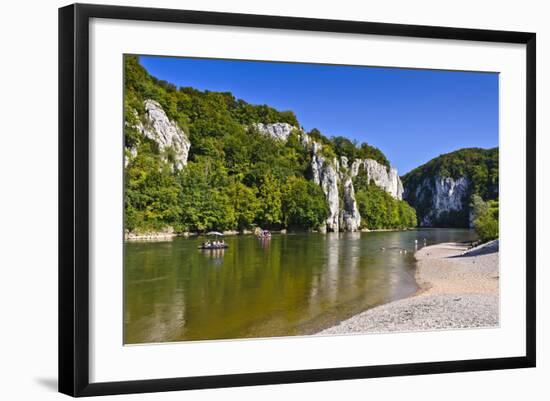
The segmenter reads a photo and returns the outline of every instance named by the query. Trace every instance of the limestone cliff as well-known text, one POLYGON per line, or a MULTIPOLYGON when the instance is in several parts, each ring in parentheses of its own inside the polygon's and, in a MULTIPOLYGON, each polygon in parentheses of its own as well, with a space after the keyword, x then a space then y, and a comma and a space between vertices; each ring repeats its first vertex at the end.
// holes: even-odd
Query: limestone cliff
POLYGON ((340 231, 340 197, 339 190, 340 176, 337 170, 339 166, 337 160, 326 160, 321 151, 322 145, 316 142, 312 141, 311 152, 312 152, 311 167, 313 180, 316 184, 321 186, 326 198, 329 210, 326 222, 326 230, 336 232, 340 231))
POLYGON ((362 167, 366 172, 368 179, 373 181, 378 186, 383 189, 397 199, 401 200, 403 193, 403 185, 396 169, 392 167, 388 170, 385 166, 372 159, 357 159, 352 163, 351 172, 352 177, 356 177, 362 167))
POLYGON ((450 178, 437 175, 431 178, 427 178, 423 180, 422 184, 416 187, 414 195, 416 202, 429 205, 421 216, 419 216, 419 225, 427 227, 438 225, 449 225, 445 223, 453 216, 460 214, 468 213, 469 209, 468 203, 470 190, 470 183, 467 177, 450 178))
MULTIPOLYGON (((328 159, 323 154, 323 145, 311 138, 299 129, 301 144, 311 152, 311 168, 312 180, 323 189, 328 205, 329 211, 326 223, 326 229, 333 232, 344 231, 357 231, 361 224, 361 216, 358 210, 352 178, 356 177, 363 168, 369 179, 397 199, 402 200, 403 186, 396 169, 392 167, 388 168, 372 159, 355 159, 350 163, 347 157, 328 159)), ((287 140, 291 132, 297 128, 285 123, 278 123, 274 124, 256 124, 256 128, 262 133, 270 136, 278 140, 287 140)))
MULTIPOLYGON (((138 122, 135 127, 143 136, 155 142, 164 161, 169 162, 178 170, 181 170, 187 163, 189 151, 191 144, 186 134, 175 122, 170 120, 161 106, 158 102, 151 100, 145 100, 143 118, 139 119, 139 113, 136 111, 138 122)), ((125 157, 125 164, 127 165, 131 158, 136 156, 138 150, 135 147, 128 149, 130 154, 125 157)))
POLYGON ((347 177, 343 185, 343 209, 340 217, 342 229, 345 231, 356 231, 360 228, 361 222, 361 216, 358 209, 357 204, 355 197, 355 193, 351 177, 347 177))
POLYGON ((267 124, 259 123, 255 124, 255 128, 259 131, 265 134, 269 135, 278 140, 286 141, 292 130, 296 128, 287 123, 279 123, 267 124))
POLYGON ((476 193, 484 200, 498 199, 498 148, 487 149, 477 148, 465 148, 453 152, 441 155, 414 169, 402 177, 404 184, 404 199, 416 209, 419 225, 427 227, 471 227, 473 223, 470 208, 471 196, 476 193))

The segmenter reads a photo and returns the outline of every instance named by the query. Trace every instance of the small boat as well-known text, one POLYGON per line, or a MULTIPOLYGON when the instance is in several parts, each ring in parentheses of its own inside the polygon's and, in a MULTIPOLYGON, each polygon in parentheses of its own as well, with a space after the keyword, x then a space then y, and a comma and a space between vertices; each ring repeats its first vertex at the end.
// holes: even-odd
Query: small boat
POLYGON ((257 237, 261 239, 266 239, 271 238, 271 233, 267 230, 261 230, 257 233, 257 237))
MULTIPOLYGON (((221 241, 207 241, 198 246, 198 249, 205 250, 214 250, 227 249, 229 246, 225 242, 221 241)), ((208 233, 207 232, 206 236, 213 236, 218 237, 223 236, 223 233, 213 231, 208 233)))
POLYGON ((210 250, 227 249, 229 246, 227 244, 223 243, 224 244, 202 244, 198 246, 198 249, 205 250, 210 250))

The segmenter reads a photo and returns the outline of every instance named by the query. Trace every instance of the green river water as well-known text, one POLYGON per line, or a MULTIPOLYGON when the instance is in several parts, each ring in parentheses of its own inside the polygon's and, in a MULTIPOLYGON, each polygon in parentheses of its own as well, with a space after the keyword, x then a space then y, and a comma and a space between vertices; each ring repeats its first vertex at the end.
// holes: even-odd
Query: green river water
POLYGON ((178 238, 164 242, 126 242, 124 262, 124 344, 196 340, 226 339, 298 335, 307 335, 331 326, 368 308, 408 296, 416 291, 414 250, 416 238, 419 248, 426 244, 477 239, 473 230, 457 229, 421 229, 407 231, 356 233, 328 233, 274 234, 270 240, 261 240, 251 235, 226 236, 225 241, 230 245, 227 250, 207 251, 196 249, 205 237, 178 238))

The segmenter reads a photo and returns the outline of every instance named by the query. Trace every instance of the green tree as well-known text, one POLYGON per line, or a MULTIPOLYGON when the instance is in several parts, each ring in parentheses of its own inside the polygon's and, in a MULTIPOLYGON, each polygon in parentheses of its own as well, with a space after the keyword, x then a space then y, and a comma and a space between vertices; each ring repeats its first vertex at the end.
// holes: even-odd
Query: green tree
POLYGON ((179 197, 179 202, 181 206, 181 226, 188 230, 204 231, 214 229, 224 230, 236 227, 236 218, 232 200, 229 195, 226 186, 227 182, 222 166, 209 159, 202 159, 196 162, 190 162, 186 168, 180 173, 181 191, 179 197))
POLYGON ((486 242, 498 238, 499 234, 499 204, 498 200, 491 200, 485 203, 479 196, 475 195, 472 200, 474 213, 474 227, 480 238, 484 242, 486 242))
POLYGON ((143 231, 160 229, 177 224, 178 219, 181 209, 178 203, 178 195, 180 188, 171 170, 167 164, 160 161, 159 157, 152 152, 150 144, 145 142, 139 146, 137 156, 132 159, 125 171, 125 227, 130 230, 143 231))
POLYGON ((283 188, 283 200, 282 207, 285 225, 289 227, 307 228, 305 229, 317 228, 325 222, 328 211, 328 207, 323 193, 320 187, 302 177, 290 177, 283 188))
POLYGON ((237 226, 241 230, 251 227, 258 212, 259 208, 259 203, 256 194, 256 189, 248 187, 239 181, 233 180, 229 186, 227 192, 233 208, 233 213, 235 217, 237 226))
POLYGON ((417 223, 415 210, 404 201, 393 198, 392 196, 374 184, 369 184, 365 186, 359 186, 356 193, 356 197, 358 208, 362 218, 361 223, 362 228, 374 229, 391 228, 400 228, 415 227, 417 223))
POLYGON ((483 215, 485 215, 488 211, 488 206, 487 202, 484 201, 480 195, 476 194, 475 193, 472 197, 471 201, 470 208, 472 215, 474 221, 483 215))
POLYGON ((349 160, 360 159, 372 159, 383 165, 388 169, 390 168, 390 163, 382 152, 378 149, 366 143, 359 144, 355 141, 353 141, 341 136, 331 137, 331 144, 334 151, 339 157, 346 156, 349 160))
POLYGON ((273 227, 281 224, 283 216, 282 213, 282 200, 281 183, 270 173, 268 173, 263 176, 259 188, 258 197, 259 203, 257 217, 257 221, 260 226, 273 227))

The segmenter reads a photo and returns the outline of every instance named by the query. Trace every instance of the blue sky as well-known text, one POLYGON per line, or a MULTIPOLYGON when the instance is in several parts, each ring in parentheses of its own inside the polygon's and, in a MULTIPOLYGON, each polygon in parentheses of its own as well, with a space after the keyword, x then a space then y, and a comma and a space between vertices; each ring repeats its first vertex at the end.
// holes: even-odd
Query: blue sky
POLYGON ((316 127, 326 136, 340 135, 376 146, 383 151, 401 175, 441 154, 466 147, 488 148, 498 146, 498 73, 485 73, 306 64, 141 56, 141 64, 154 76, 180 86, 190 86, 200 90, 227 91, 252 104, 266 104, 280 110, 293 110, 306 131, 316 127))

